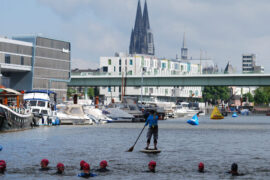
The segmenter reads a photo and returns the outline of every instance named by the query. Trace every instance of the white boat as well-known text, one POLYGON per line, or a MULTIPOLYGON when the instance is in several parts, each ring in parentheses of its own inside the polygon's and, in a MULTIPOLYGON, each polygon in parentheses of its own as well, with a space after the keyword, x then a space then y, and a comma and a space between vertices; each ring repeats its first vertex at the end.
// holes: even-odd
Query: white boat
POLYGON ((34 90, 32 91, 26 91, 23 98, 26 103, 27 109, 31 109, 30 110, 33 114, 37 120, 37 125, 53 125, 57 124, 58 119, 56 115, 55 106, 56 102, 56 93, 52 91, 46 90, 34 90))
POLYGON ((134 118, 135 118, 134 116, 119 108, 108 108, 103 110, 103 114, 104 114, 110 118, 113 120, 110 122, 134 122, 134 118))
POLYGON ((185 102, 182 102, 177 105, 175 107, 174 113, 176 118, 185 117, 191 117, 198 113, 199 111, 200 110, 196 110, 189 108, 189 103, 185 102))
POLYGON ((84 113, 83 106, 81 105, 75 104, 77 105, 67 105, 64 107, 60 108, 58 107, 57 117, 60 119, 62 125, 92 125, 93 123, 93 121, 84 113))
POLYGON ((85 113, 87 114, 89 118, 93 120, 94 122, 98 124, 102 124, 107 123, 112 121, 112 119, 108 117, 104 114, 103 115, 102 110, 98 109, 93 106, 84 106, 83 108, 85 113))
MULTIPOLYGON (((145 121, 143 114, 140 110, 138 106, 136 98, 130 97, 129 98, 128 96, 123 98, 123 102, 121 103, 112 103, 108 105, 108 108, 117 108, 114 110, 119 111, 119 109, 120 109, 124 111, 128 114, 133 116, 133 120, 134 122, 138 122, 145 121)), ((115 114, 116 116, 118 115, 116 114, 115 114)))

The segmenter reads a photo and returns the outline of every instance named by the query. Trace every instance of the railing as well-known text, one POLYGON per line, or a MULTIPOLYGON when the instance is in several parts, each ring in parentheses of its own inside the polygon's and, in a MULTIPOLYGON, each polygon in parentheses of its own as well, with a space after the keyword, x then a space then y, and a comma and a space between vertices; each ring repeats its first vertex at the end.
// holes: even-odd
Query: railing
MULTIPOLYGON (((191 72, 186 72, 168 71, 163 70, 165 71, 160 70, 162 71, 149 71, 144 73, 143 75, 144 77, 151 76, 165 76, 190 75, 235 75, 233 74, 242 75, 248 75, 252 74, 257 75, 261 75, 264 73, 229 73, 231 74, 218 72, 216 73, 209 73, 191 72)), ((106 72, 84 72, 80 73, 72 73, 71 76, 75 77, 79 77, 98 76, 126 76, 130 77, 135 76, 142 76, 142 74, 141 73, 133 74, 129 72, 125 73, 113 72, 108 73, 106 72)))

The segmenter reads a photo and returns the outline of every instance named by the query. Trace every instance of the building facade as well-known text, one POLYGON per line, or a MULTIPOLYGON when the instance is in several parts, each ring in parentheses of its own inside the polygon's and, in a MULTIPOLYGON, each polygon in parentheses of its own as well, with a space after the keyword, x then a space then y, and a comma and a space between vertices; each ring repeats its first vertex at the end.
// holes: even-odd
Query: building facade
POLYGON ((18 90, 42 90, 46 89, 51 90, 56 92, 57 94, 58 101, 61 101, 66 98, 67 90, 67 84, 70 80, 70 76, 71 58, 70 54, 71 50, 70 43, 63 41, 37 36, 24 36, 22 37, 12 37, 14 39, 0 38, 0 58, 2 78, 2 84, 8 87, 18 90))
MULTIPOLYGON (((196 64, 187 63, 179 62, 178 60, 160 59, 156 58, 152 56, 144 55, 126 55, 121 53, 113 57, 100 57, 100 68, 101 72, 111 75, 115 75, 130 76, 135 75, 145 77, 145 76, 180 75, 194 75, 200 73, 200 65, 196 64)), ((112 98, 116 101, 120 101, 123 94, 127 96, 135 96, 140 98, 141 93, 144 101, 147 101, 154 97, 156 99, 160 101, 174 101, 181 98, 201 98, 202 94, 201 87, 123 87, 100 87, 100 94, 105 97, 105 103, 110 103, 112 98)))
POLYGON ((243 54, 242 57, 242 72, 245 73, 264 73, 264 67, 262 66, 257 66, 256 63, 256 55, 254 54, 243 54))

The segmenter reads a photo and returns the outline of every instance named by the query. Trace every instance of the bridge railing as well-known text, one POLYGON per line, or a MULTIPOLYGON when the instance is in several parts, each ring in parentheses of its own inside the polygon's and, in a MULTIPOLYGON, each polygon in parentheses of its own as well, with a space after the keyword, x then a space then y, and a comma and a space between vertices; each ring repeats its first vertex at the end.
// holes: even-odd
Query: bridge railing
MULTIPOLYGON (((191 72, 183 72, 164 70, 166 71, 149 71, 144 73, 143 75, 144 77, 151 76, 169 76, 186 75, 226 75, 226 73, 220 73, 222 72, 216 73, 209 73, 191 72)), ((133 74, 129 72, 128 73, 122 72, 121 73, 117 72, 109 72, 111 73, 105 72, 84 72, 76 73, 78 72, 70 74, 74 77, 81 77, 98 76, 130 76, 128 77, 137 76, 142 76, 142 74, 141 73, 133 74)), ((243 73, 246 74, 264 74, 262 73, 243 73)), ((243 74, 241 73, 232 73, 235 74, 243 74)), ((232 75, 231 73, 227 75, 232 75)))

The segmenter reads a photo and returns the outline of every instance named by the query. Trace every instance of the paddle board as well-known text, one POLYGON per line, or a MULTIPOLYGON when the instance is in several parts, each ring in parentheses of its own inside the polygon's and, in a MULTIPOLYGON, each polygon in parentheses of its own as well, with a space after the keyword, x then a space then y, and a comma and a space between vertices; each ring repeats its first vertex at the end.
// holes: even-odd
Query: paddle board
POLYGON ((142 150, 140 150, 140 152, 147 153, 159 153, 162 151, 158 149, 159 150, 151 149, 147 149, 149 150, 144 149, 142 150))

